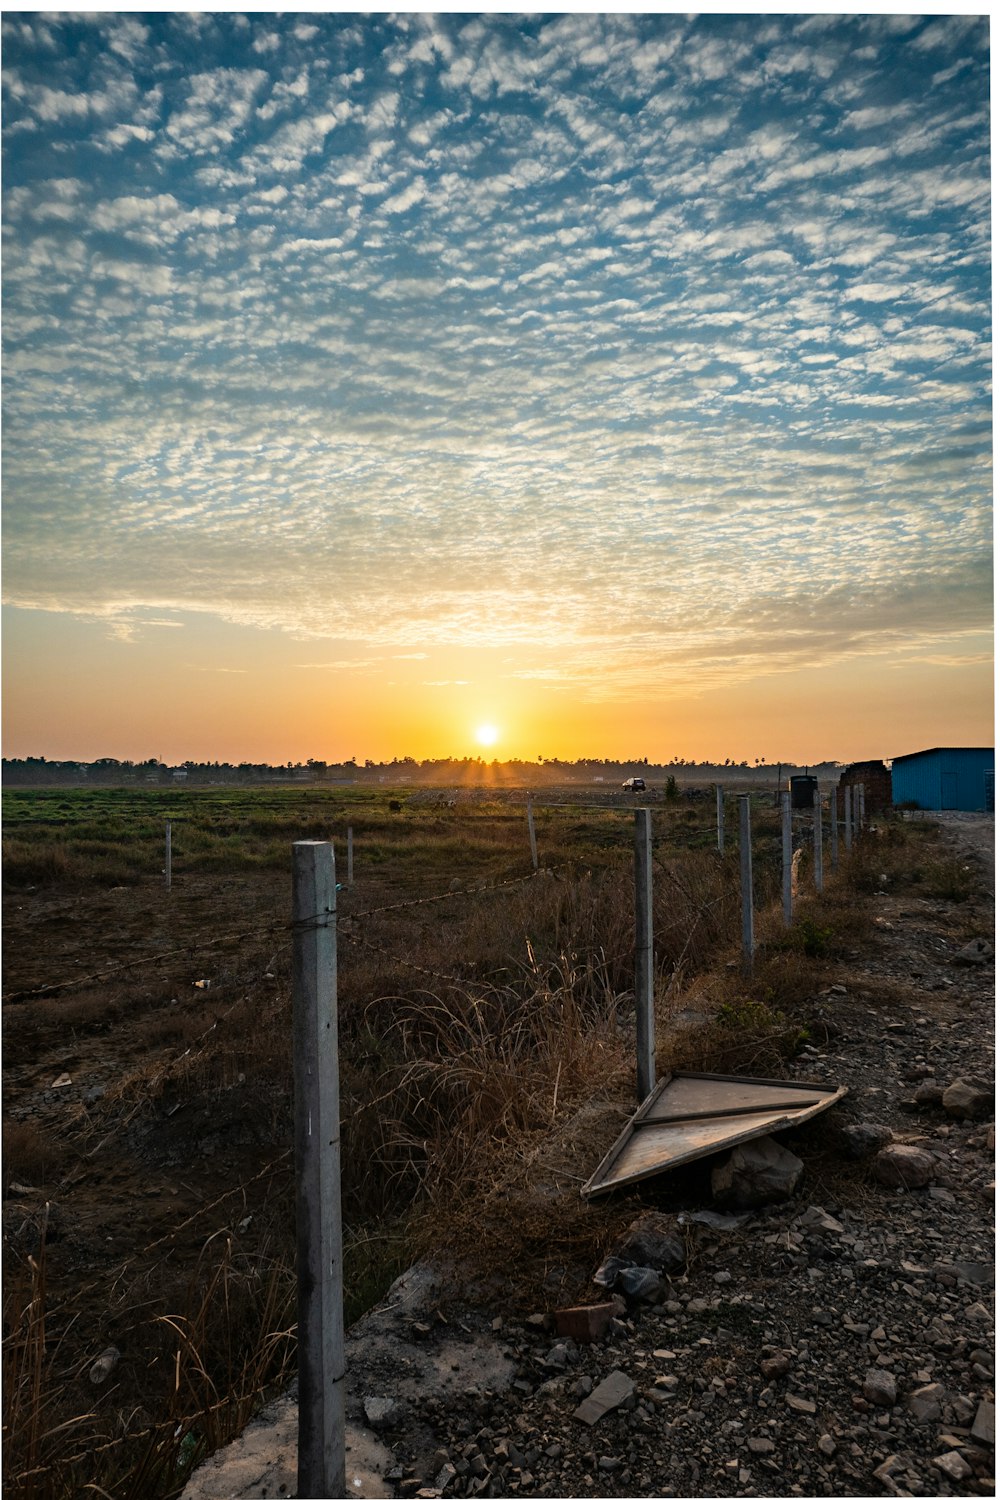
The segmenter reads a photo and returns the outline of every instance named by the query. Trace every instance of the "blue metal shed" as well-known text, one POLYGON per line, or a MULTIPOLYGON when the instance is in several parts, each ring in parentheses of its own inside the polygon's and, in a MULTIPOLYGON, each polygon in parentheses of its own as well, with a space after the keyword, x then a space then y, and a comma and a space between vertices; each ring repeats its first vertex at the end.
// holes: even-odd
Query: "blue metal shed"
POLYGON ((937 747, 896 757, 891 762, 893 805, 909 802, 925 810, 993 811, 994 803, 993 785, 995 752, 993 748, 937 747))

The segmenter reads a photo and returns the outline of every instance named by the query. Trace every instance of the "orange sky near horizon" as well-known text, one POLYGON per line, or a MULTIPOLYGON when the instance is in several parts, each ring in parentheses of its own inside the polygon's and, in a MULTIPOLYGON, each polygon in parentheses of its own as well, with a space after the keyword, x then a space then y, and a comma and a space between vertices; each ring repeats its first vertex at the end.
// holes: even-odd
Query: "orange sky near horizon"
POLYGON ((39 611, 7 611, 5 634, 4 755, 43 755, 50 759, 210 760, 268 762, 480 756, 484 759, 607 758, 778 761, 810 764, 822 761, 885 758, 942 743, 993 743, 993 668, 986 639, 965 660, 928 661, 903 652, 833 659, 818 665, 738 677, 702 688, 650 677, 648 692, 616 679, 614 666, 582 687, 573 678, 573 659, 543 667, 517 668, 510 649, 433 648, 426 652, 374 652, 336 658, 285 632, 256 630, 199 619, 196 633, 185 618, 115 633, 106 623, 39 611), (484 724, 496 727, 496 742, 487 746, 478 736, 484 724))

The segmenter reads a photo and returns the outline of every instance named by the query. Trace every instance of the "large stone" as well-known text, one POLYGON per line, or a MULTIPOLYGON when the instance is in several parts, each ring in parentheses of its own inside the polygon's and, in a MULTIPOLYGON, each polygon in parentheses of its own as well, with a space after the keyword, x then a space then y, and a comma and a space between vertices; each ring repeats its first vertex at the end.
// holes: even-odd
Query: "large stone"
POLYGON ((764 1136, 735 1147, 725 1161, 713 1169, 711 1179, 713 1197, 721 1202, 742 1207, 755 1207, 786 1200, 792 1196, 804 1173, 804 1165, 800 1159, 769 1137, 764 1136))
POLYGON ((916 1147, 894 1142, 880 1150, 874 1160, 873 1171, 878 1181, 889 1187, 921 1188, 927 1186, 935 1175, 935 1160, 929 1153, 916 1147))
POLYGON ((944 1090, 941 1103, 948 1114, 961 1119, 973 1119, 980 1118, 990 1113, 994 1106, 994 1091, 991 1085, 980 1079, 971 1077, 963 1077, 956 1080, 944 1090))
POLYGON ((919 1107, 935 1108, 940 1106, 942 1102, 943 1088, 941 1084, 929 1079, 921 1083, 914 1092, 914 1101, 919 1107))

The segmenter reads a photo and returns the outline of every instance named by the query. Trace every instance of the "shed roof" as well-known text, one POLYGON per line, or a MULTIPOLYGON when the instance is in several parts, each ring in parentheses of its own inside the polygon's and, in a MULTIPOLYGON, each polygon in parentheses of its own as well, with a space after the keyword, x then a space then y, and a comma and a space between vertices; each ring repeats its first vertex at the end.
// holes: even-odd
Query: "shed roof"
POLYGON ((941 753, 962 752, 972 751, 978 753, 994 753, 994 746, 939 746, 915 752, 910 752, 892 757, 893 763, 921 756, 941 753))

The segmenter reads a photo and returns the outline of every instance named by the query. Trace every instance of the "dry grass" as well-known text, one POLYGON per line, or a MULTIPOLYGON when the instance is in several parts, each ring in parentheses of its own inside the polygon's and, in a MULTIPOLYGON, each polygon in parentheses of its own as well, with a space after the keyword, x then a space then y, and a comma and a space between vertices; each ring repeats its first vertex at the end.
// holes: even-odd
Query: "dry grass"
MULTIPOLYGON (((339 945, 342 1136, 349 1317, 362 1311, 412 1258, 444 1247, 511 1305, 551 1305, 585 1294, 590 1273, 635 1205, 583 1203, 578 1190, 633 1108, 633 885, 629 850, 614 848, 606 859, 497 892, 351 922, 360 900, 344 901, 339 945)), ((239 1429, 257 1402, 287 1374, 293 1348, 291 1194, 283 1225, 246 1255, 204 1215, 208 1236, 183 1298, 165 1302, 153 1259, 117 1288, 140 1308, 128 1335, 158 1371, 128 1411, 101 1389, 95 1408, 62 1342, 70 1324, 62 1311, 55 1340, 46 1337, 44 1253, 12 1278, 4 1356, 8 1473, 19 1500, 67 1500, 83 1479, 124 1500, 175 1494, 191 1462, 239 1429)), ((781 926, 774 863, 757 862, 759 951, 751 981, 740 972, 738 863, 734 851, 657 849, 654 920, 660 1072, 681 1068, 780 1075, 801 1040, 810 997, 829 982, 830 967, 861 942, 879 876, 902 880, 912 846, 894 830, 879 842, 863 840, 821 899, 801 901, 792 933, 781 926), (706 1024, 681 1030, 674 1018, 692 1008, 707 1016, 706 1024)), ((290 974, 287 950, 268 937, 216 962, 210 995, 177 999, 170 985, 149 988, 130 1009, 136 1060, 91 1112, 85 1148, 103 1152, 125 1137, 155 1147, 167 1109, 181 1122, 205 1108, 215 1121, 251 1121, 275 1157, 291 1143, 290 974)), ((123 1002, 101 989, 13 1008, 15 1044, 28 1047, 30 1018, 55 1033, 60 1024, 85 1031, 115 1022, 123 1002)), ((489 846, 494 875, 509 875, 506 822, 495 836, 479 829, 476 858, 489 846)), ((45 1144, 25 1136, 12 1145, 40 1181, 52 1170, 45 1144)), ((466 847, 449 855, 463 869, 472 856, 466 847)))
MULTIPOLYGON (((283 1387, 294 1371, 294 1278, 285 1259, 272 1262, 258 1253, 250 1261, 236 1254, 230 1237, 215 1235, 206 1242, 185 1303, 176 1311, 133 1319, 122 1342, 127 1349, 141 1348, 151 1367, 160 1362, 169 1372, 162 1415, 154 1422, 140 1406, 126 1413, 113 1405, 119 1365, 104 1386, 87 1379, 97 1349, 66 1371, 60 1359, 60 1345, 47 1334, 46 1238, 43 1226, 40 1249, 9 1281, 4 1310, 4 1436, 8 1494, 22 1500, 39 1500, 86 1491, 123 1500, 177 1496, 195 1462, 240 1432, 267 1393, 283 1387), (80 1412, 76 1389, 89 1392, 87 1409, 80 1412)), ((136 1283, 128 1288, 129 1303, 140 1308, 148 1299, 136 1283)))
POLYGON ((2 1132, 3 1180, 5 1193, 10 1182, 40 1187, 56 1183, 78 1156, 73 1146, 50 1130, 34 1121, 5 1121, 2 1132))

